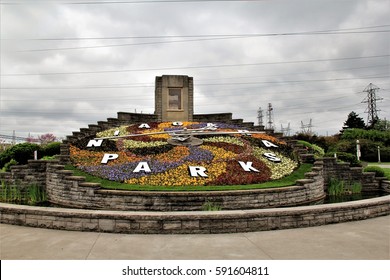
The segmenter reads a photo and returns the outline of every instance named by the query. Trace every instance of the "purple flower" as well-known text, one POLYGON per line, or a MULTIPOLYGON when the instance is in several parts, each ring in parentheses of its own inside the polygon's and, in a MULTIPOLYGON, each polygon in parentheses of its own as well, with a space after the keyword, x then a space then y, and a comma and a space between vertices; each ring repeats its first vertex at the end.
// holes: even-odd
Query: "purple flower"
POLYGON ((193 147, 189 147, 190 154, 182 160, 185 162, 203 162, 210 163, 214 157, 212 153, 210 151, 200 148, 196 146, 191 146, 193 147))
POLYGON ((132 178, 138 178, 146 175, 150 175, 164 172, 170 169, 176 168, 183 163, 182 161, 172 162, 162 162, 154 160, 143 161, 150 167, 151 172, 146 172, 145 170, 141 170, 138 172, 134 172, 134 171, 140 162, 131 162, 123 164, 115 165, 86 166, 79 167, 80 169, 88 173, 98 177, 114 181, 122 182, 128 180, 132 178))

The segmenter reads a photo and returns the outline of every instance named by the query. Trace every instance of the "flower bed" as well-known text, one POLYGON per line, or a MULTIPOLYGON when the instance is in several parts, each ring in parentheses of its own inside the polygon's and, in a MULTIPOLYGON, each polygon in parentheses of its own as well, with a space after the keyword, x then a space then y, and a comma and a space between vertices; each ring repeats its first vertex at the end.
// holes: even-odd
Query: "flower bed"
MULTIPOLYGON (((197 129, 207 125, 203 123, 190 123, 186 122, 179 126, 175 126, 171 123, 149 123, 147 127, 137 124, 115 128, 97 133, 96 137, 110 137, 115 134, 124 135, 132 134, 137 136, 107 140, 117 147, 114 151, 97 151, 93 149, 89 150, 71 146, 70 153, 72 163, 79 169, 98 177, 114 181, 137 185, 166 186, 234 185, 254 184, 281 178, 290 174, 298 167, 298 163, 290 158, 286 143, 268 135, 262 134, 254 134, 250 136, 241 136, 241 134, 217 136, 213 135, 202 135, 203 144, 199 146, 172 146, 165 141, 171 136, 162 132, 184 129, 197 129), (114 160, 109 160, 106 164, 102 164, 102 159, 108 152, 117 156, 114 160), (194 176, 190 171, 191 167, 201 172, 201 176, 194 176), (262 140, 272 143, 271 147, 263 144, 262 140), (270 159, 268 155, 272 155, 279 160, 270 159)), ((233 125, 216 123, 217 128, 224 131, 237 131, 237 127, 233 125)))

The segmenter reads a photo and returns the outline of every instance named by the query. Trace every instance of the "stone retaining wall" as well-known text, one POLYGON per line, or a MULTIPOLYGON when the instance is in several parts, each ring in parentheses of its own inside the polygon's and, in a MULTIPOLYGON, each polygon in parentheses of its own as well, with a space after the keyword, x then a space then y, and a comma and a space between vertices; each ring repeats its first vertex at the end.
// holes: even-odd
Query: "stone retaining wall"
POLYGON ((273 230, 317 226, 328 224, 366 219, 390 214, 390 195, 382 197, 345 203, 276 209, 245 210, 233 211, 203 212, 134 212, 82 210, 57 208, 49 208, 33 207, 0 203, 0 223, 55 229, 136 234, 184 234, 207 233, 229 233, 273 230))
POLYGON ((318 184, 280 188, 259 190, 196 192, 179 192, 125 191, 101 189, 97 184, 86 183, 82 182, 82 178, 73 176, 65 176, 68 183, 59 185, 58 183, 52 184, 56 188, 48 188, 48 194, 49 200, 55 204, 78 208, 122 210, 129 211, 192 211, 201 210, 203 205, 208 202, 216 206, 220 206, 223 210, 254 209, 291 206, 304 204, 324 198, 323 187, 318 184))
POLYGON ((223 210, 254 209, 291 206, 301 205, 320 200, 325 196, 323 184, 323 179, 321 162, 313 167, 311 172, 306 174, 306 179, 298 180, 294 186, 279 188, 259 189, 235 191, 181 192, 123 191, 105 189, 101 188, 100 184, 85 182, 85 177, 79 176, 73 176, 73 172, 69 170, 64 170, 64 166, 59 164, 59 161, 29 161, 28 165, 12 167, 11 174, 3 173, 0 178, 12 184, 18 182, 18 185, 26 185, 36 182, 45 187, 48 200, 53 203, 61 206, 88 209, 102 209, 134 211, 187 211, 202 210, 202 206, 208 202, 221 207, 223 210))
POLYGON ((378 191, 382 189, 381 182, 387 178, 375 177, 375 172, 363 172, 363 167, 350 167, 350 163, 341 162, 337 162, 337 159, 333 157, 327 157, 322 159, 323 165, 324 182, 325 190, 329 182, 333 178, 335 178, 344 181, 347 185, 355 182, 362 183, 362 192, 373 192, 378 191))
POLYGON ((59 161, 29 161, 28 165, 11 167, 11 173, 0 173, 0 178, 10 184, 16 184, 22 187, 33 184, 41 185, 46 189, 48 200, 52 203, 67 207, 90 209, 123 210, 130 211, 190 211, 201 210, 203 205, 208 202, 225 210, 252 209, 270 208, 302 205, 322 199, 325 194, 324 190, 330 177, 338 177, 345 180, 362 182, 363 191, 383 190, 390 189, 384 178, 375 178, 375 173, 362 173, 361 168, 352 168, 348 165, 336 162, 334 158, 324 158, 323 160, 315 162, 311 172, 305 174, 305 179, 298 180, 294 186, 280 188, 260 189, 236 191, 188 192, 160 192, 138 191, 124 191, 104 189, 99 184, 86 182, 85 177, 74 176, 72 171, 64 170, 64 166, 59 164, 59 161))
POLYGON ((383 180, 381 183, 381 190, 382 188, 384 192, 389 193, 390 193, 390 181, 386 180, 383 180))

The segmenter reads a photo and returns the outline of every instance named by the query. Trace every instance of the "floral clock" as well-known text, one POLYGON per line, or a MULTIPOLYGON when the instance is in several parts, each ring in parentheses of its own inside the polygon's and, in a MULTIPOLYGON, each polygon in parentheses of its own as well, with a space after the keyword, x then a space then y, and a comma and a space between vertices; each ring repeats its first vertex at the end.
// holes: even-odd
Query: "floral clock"
POLYGON ((97 133, 95 137, 76 145, 70 145, 70 154, 72 163, 81 170, 98 177, 134 185, 165 186, 196 186, 209 185, 213 186, 255 184, 281 178, 290 174, 298 167, 298 162, 293 159, 291 149, 282 141, 263 132, 249 131, 231 124, 217 123, 177 122, 164 122, 160 123, 145 123, 135 124, 113 128, 97 133))

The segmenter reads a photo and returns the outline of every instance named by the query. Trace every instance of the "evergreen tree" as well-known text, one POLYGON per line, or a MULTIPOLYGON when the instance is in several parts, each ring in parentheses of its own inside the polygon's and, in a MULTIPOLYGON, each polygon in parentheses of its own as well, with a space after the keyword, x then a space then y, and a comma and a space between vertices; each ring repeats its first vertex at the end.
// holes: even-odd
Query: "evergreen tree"
POLYGON ((348 115, 346 122, 345 120, 343 128, 341 132, 342 132, 346 129, 353 128, 359 128, 363 129, 366 127, 363 119, 357 114, 353 111, 348 115))

